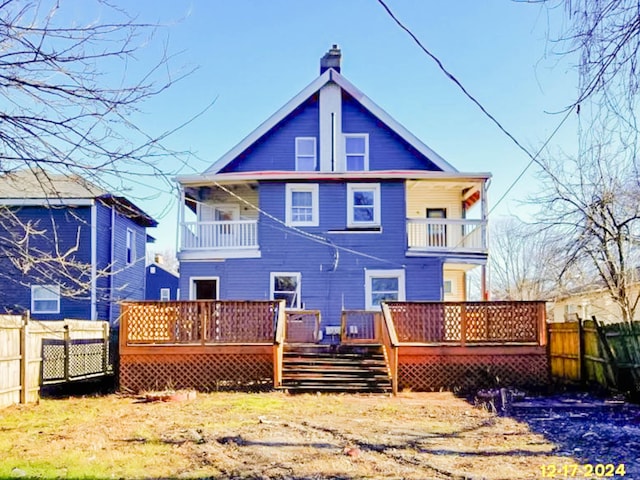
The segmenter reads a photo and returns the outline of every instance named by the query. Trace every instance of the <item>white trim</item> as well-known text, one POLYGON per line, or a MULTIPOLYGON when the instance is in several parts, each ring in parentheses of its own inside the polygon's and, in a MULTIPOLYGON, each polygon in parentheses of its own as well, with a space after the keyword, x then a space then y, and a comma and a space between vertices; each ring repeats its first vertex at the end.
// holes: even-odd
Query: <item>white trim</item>
POLYGON ((97 205, 94 203, 91 207, 91 278, 90 283, 91 287, 90 298, 91 303, 90 312, 90 317, 92 321, 97 320, 97 205))
POLYGON ((250 248, 246 249, 227 250, 217 249, 187 250, 183 250, 177 253, 177 259, 180 261, 224 261, 225 259, 240 258, 261 258, 261 251, 257 248, 250 248))
POLYGON ((446 161, 394 119, 386 112, 367 97, 344 77, 333 69, 331 67, 318 77, 240 142, 206 170, 204 174, 213 174, 218 172, 268 132, 325 85, 332 81, 344 90, 382 122, 438 167, 447 172, 457 172, 457 169, 446 161))
POLYGON ((0 205, 7 206, 82 206, 91 206, 96 202, 92 199, 80 198, 57 198, 0 198, 0 205))
POLYGON ((136 242, 136 237, 135 233, 137 233, 132 229, 128 228, 126 229, 125 246, 125 265, 133 265, 136 261, 136 250, 135 246, 136 242), (131 250, 131 254, 129 256, 129 250, 131 250))
POLYGON ((286 184, 285 213, 285 221, 287 226, 319 226, 319 184, 286 184), (312 197, 312 221, 293 221, 292 202, 293 192, 310 192, 312 197))
POLYGON ((316 137, 304 137, 295 137, 295 171, 315 171, 317 168, 317 141, 316 137), (304 154, 304 155, 299 153, 299 140, 313 140, 313 170, 303 170, 299 168, 298 161, 299 157, 308 158, 312 156, 304 154))
POLYGON ((296 286, 296 290, 295 305, 291 307, 285 307, 291 309, 300 309, 301 301, 301 272, 270 272, 270 283, 269 290, 270 294, 269 298, 274 301, 274 281, 275 277, 295 277, 297 282, 296 286))
POLYGON ((381 226, 381 206, 380 183, 347 183, 347 227, 352 228, 364 227, 363 228, 377 227, 381 226), (374 196, 373 201, 374 217, 373 221, 369 222, 355 221, 353 213, 354 213, 353 193, 362 190, 373 190, 374 196))
POLYGON ((369 134, 365 133, 343 133, 343 154, 341 158, 342 166, 342 171, 357 172, 368 171, 370 170, 369 165, 369 134), (347 163, 347 154, 348 156, 346 145, 348 138, 364 138, 365 142, 364 161, 364 166, 363 170, 349 170, 347 163))
POLYGON ((220 289, 220 276, 193 276, 189 278, 189 300, 196 300, 195 296, 196 292, 195 287, 195 281, 200 280, 216 280, 216 299, 220 299, 219 291, 220 289))
POLYGON ((398 301, 406 301, 406 294, 405 271, 404 269, 373 270, 369 269, 365 269, 365 306, 366 310, 380 310, 380 307, 372 305, 372 278, 398 278, 398 301))
POLYGON ((276 171, 244 172, 237 172, 217 174, 207 174, 185 175, 175 178, 184 186, 209 186, 214 182, 225 184, 231 184, 241 182, 249 182, 253 183, 259 180, 331 180, 370 179, 374 180, 389 179, 430 180, 436 182, 467 182, 474 184, 491 178, 491 174, 486 172, 460 172, 454 173, 437 171, 415 170, 382 170, 355 172, 302 172, 274 170, 276 171))
POLYGON ((170 301, 171 297, 171 289, 169 288, 160 288, 160 301, 170 301), (163 296, 166 296, 166 298, 163 298, 163 296))
POLYGON ((342 95, 340 87, 332 81, 322 86, 319 91, 319 124, 320 146, 320 170, 328 172, 336 169, 339 161, 339 148, 341 143, 342 117, 342 95))
POLYGON ((115 249, 116 241, 115 235, 116 221, 116 212, 113 206, 109 209, 111 210, 110 249, 109 281, 109 291, 108 295, 109 307, 109 322, 111 326, 114 322, 115 297, 114 292, 114 278, 115 274, 114 270, 116 258, 116 253, 115 249))
MULTIPOLYGON (((31 285, 31 312, 34 314, 56 314, 60 313, 61 303, 60 293, 60 289, 59 285, 31 285), (54 300, 57 302, 57 309, 53 310, 37 310, 35 307, 34 289, 41 289, 46 290, 53 294, 57 295, 57 298, 54 300)), ((47 299, 49 300, 53 300, 55 299, 47 299)))

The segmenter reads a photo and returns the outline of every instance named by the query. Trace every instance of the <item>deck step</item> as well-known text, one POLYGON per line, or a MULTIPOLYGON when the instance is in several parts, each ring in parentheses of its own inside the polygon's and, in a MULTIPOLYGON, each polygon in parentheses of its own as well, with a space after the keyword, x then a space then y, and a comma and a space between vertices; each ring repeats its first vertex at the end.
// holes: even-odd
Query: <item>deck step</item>
POLYGON ((292 392, 350 392, 373 393, 391 393, 391 382, 389 376, 389 371, 381 345, 366 344, 330 346, 326 345, 286 345, 283 360, 283 383, 282 388, 292 392))

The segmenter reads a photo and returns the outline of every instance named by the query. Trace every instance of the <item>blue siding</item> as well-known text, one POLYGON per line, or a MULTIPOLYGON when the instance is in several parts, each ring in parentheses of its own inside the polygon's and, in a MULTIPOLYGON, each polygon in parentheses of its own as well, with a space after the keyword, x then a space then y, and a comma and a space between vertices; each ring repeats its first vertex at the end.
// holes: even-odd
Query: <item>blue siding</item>
POLYGON ((111 223, 112 209, 100 203, 96 204, 97 224, 97 242, 96 246, 97 268, 98 275, 96 281, 96 298, 97 302, 96 311, 98 320, 110 320, 110 294, 111 278, 110 273, 112 242, 111 233, 111 223), (106 272, 106 274, 100 274, 100 272, 106 272))
MULTIPOLYGON (((220 298, 225 299, 268 299, 270 294, 270 272, 301 272, 301 299, 306 309, 321 309, 324 324, 338 324, 341 309, 365 309, 365 269, 405 269, 406 296, 407 300, 441 300, 442 258, 413 258, 405 256, 404 182, 400 181, 381 182, 381 215, 382 229, 380 233, 328 233, 329 230, 345 230, 347 217, 346 198, 346 184, 341 182, 322 183, 319 187, 320 211, 320 225, 316 227, 303 227, 304 231, 328 240, 329 245, 306 238, 265 216, 260 217, 259 234, 262 259, 229 259, 223 262, 181 262, 181 287, 184 299, 188 295, 190 276, 220 277, 220 298), (365 253, 366 257, 335 248, 331 245, 338 246, 365 253)), ((264 183, 260 183, 260 206, 266 211, 279 218, 284 218, 285 200, 285 183, 264 183)))
MULTIPOLYGON (((17 211, 17 216, 23 224, 31 222, 38 231, 45 234, 30 235, 29 244, 32 252, 42 252, 55 255, 57 251, 64 255, 78 244, 78 250, 67 256, 67 260, 87 264, 91 262, 90 239, 90 207, 67 208, 24 207, 17 211), (55 243, 57 238, 58 243, 57 250, 55 243)), ((38 266, 33 267, 23 275, 7 260, 3 260, 0 264, 4 274, 0 279, 0 304, 6 310, 21 312, 31 308, 31 292, 30 285, 48 285, 60 282, 74 289, 83 285, 89 286, 91 273, 70 268, 67 271, 67 278, 61 273, 58 265, 48 268, 44 274, 38 272, 38 266), (77 279, 76 283, 68 277, 77 279)), ((90 290, 80 291, 76 298, 60 298, 60 314, 32 314, 32 318, 40 320, 51 320, 63 318, 73 318, 86 319, 90 318, 90 290)), ((6 220, 0 229, 0 237, 6 237, 9 226, 6 220)))
POLYGON ((155 263, 146 267, 146 289, 145 300, 161 300, 161 288, 170 288, 170 300, 178 300, 177 295, 177 290, 179 287, 179 281, 178 277, 155 263), (151 271, 153 266, 155 271, 151 271))
POLYGON ((416 150, 363 107, 357 101, 347 94, 343 92, 342 109, 342 133, 369 133, 369 170, 425 170, 440 171, 442 170, 416 150))
POLYGON ((222 173, 233 172, 262 171, 277 170, 291 171, 295 170, 295 138, 299 136, 319 137, 319 109, 317 95, 314 95, 288 116, 277 126, 223 169, 222 173))
POLYGON ((115 216, 115 222, 112 234, 114 235, 113 244, 114 245, 112 271, 112 316, 113 321, 117 323, 120 309, 117 302, 127 300, 145 300, 145 294, 146 235, 146 229, 118 212, 115 216), (126 236, 127 228, 135 232, 135 259, 131 264, 127 264, 126 236))

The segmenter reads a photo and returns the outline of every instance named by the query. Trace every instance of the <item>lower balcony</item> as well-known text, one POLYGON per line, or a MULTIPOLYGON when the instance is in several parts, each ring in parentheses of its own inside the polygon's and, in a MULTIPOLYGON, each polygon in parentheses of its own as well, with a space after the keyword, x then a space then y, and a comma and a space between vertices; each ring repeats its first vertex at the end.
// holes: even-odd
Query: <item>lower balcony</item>
POLYGON ((235 258, 255 258, 260 256, 258 237, 258 220, 237 220, 235 221, 217 221, 183 222, 181 226, 181 236, 179 258, 184 259, 235 258))
POLYGON ((432 252, 445 252, 479 254, 487 254, 487 228, 486 221, 465 219, 409 219, 407 221, 407 229, 408 253, 418 254, 432 252))

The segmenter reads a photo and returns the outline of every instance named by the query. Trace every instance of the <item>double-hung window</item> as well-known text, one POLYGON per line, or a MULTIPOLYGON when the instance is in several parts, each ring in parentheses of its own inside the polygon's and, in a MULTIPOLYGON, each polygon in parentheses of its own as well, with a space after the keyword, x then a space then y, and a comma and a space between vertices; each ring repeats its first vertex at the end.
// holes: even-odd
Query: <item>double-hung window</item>
POLYGON ((170 299, 170 288, 161 288, 160 291, 160 300, 163 301, 169 301, 170 299))
POLYGON ((346 171, 364 171, 369 170, 368 134, 344 134, 345 160, 346 171))
POLYGON ((135 232, 130 229, 126 229, 126 263, 131 264, 135 262, 135 232))
POLYGON ((318 184, 286 184, 286 224, 292 226, 319 226, 318 184))
POLYGON ((405 301, 405 274, 403 269, 396 270, 365 270, 365 286, 366 310, 379 310, 381 302, 386 300, 395 301, 405 301))
POLYGON ((31 288, 31 309, 32 313, 60 313, 60 287, 56 285, 33 285, 31 288))
POLYGON ((365 228, 372 227, 379 227, 381 222, 380 207, 380 184, 347 184, 347 226, 351 228, 356 228, 361 227, 365 228))
POLYGON ((299 272, 272 272, 270 275, 270 298, 273 300, 285 300, 287 308, 294 309, 299 309, 300 305, 301 277, 299 272))
POLYGON ((316 171, 316 137, 296 137, 295 142, 295 153, 296 171, 316 171))

